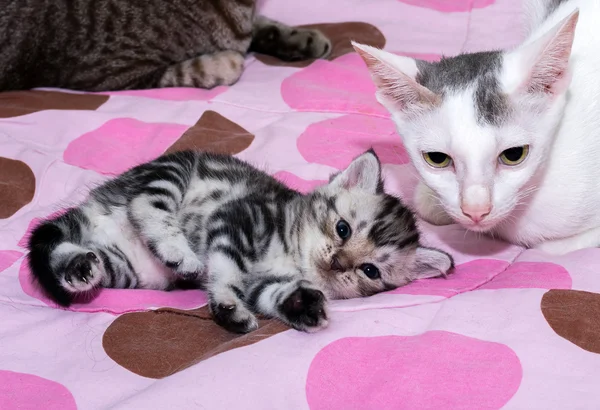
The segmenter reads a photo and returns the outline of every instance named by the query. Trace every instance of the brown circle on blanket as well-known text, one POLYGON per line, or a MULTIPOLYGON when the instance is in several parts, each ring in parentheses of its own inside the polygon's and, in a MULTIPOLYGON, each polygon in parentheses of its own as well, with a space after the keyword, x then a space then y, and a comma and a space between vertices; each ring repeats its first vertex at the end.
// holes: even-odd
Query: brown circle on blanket
MULTIPOLYGON (((326 23, 297 26, 300 28, 318 29, 329 38, 332 44, 332 51, 327 59, 332 60, 346 54, 355 52, 350 42, 352 40, 364 44, 379 48, 383 48, 386 44, 386 40, 382 32, 376 27, 368 23, 360 22, 345 22, 341 23, 326 23)), ((314 60, 309 60, 293 62, 284 62, 274 57, 261 54, 256 54, 256 58, 265 64, 272 66, 280 66, 305 67, 311 64, 314 60)))
POLYGON ((226 154, 237 154, 248 148, 254 139, 254 135, 249 132, 237 124, 233 122, 214 111, 209 111, 204 112, 196 124, 187 130, 166 152, 167 153, 191 149, 226 154))
POLYGON ((30 202, 33 198, 35 191, 35 177, 32 171, 28 165, 21 161, 0 157, 0 219, 8 218, 30 202))
POLYGON ((109 96, 94 94, 79 94, 50 91, 31 90, 29 91, 22 91, 6 92, 0 93, 0 118, 7 118, 25 115, 44 110, 96 110, 109 99, 109 96))
POLYGON ((582 291, 570 290, 561 290, 553 289, 544 294, 541 301, 541 310, 546 320, 550 326, 557 334, 585 350, 594 353, 600 353, 600 294, 582 291))
POLYGON ((108 327, 103 336, 103 346, 108 356, 120 365, 139 376, 157 379, 166 377, 204 360, 229 350, 253 344, 289 329, 285 324, 273 319, 259 320, 259 328, 251 333, 242 335, 231 333, 216 324, 211 318, 207 306, 188 311, 166 308, 153 311, 129 313, 120 316, 108 327))

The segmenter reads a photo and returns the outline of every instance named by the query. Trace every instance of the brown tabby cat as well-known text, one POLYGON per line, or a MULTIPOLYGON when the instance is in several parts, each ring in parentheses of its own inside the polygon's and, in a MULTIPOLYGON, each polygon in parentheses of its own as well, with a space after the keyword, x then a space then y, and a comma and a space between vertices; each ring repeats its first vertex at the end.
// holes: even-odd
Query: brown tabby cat
POLYGON ((326 57, 332 48, 329 41, 320 31, 293 28, 256 14, 256 0, 0 0, 0 91, 27 89, 37 87, 56 87, 92 91, 170 87, 193 87, 208 88, 236 83, 242 73, 245 54, 250 51, 263 53, 288 61, 326 57))

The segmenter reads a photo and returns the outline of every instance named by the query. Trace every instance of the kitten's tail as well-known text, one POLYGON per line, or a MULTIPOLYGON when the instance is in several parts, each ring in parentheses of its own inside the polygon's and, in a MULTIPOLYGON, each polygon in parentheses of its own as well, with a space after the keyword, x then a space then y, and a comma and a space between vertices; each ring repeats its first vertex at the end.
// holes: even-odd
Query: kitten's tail
POLYGON ((28 258, 28 265, 33 276, 46 294, 59 305, 67 307, 72 303, 73 297, 61 284, 59 274, 52 269, 51 260, 52 254, 57 247, 62 243, 69 241, 70 233, 63 228, 70 228, 79 231, 79 226, 70 226, 70 222, 74 222, 76 218, 75 214, 77 210, 69 210, 65 214, 43 222, 34 229, 29 239, 28 244, 29 253, 28 258))

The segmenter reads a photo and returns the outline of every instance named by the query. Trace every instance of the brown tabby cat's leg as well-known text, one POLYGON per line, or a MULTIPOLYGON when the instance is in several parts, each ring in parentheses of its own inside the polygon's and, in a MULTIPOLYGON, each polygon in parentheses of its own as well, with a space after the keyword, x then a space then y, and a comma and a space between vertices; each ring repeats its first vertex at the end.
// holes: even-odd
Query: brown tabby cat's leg
POLYGON ((253 31, 253 40, 248 51, 260 53, 276 57, 284 61, 295 61, 320 58, 324 58, 328 56, 332 48, 329 40, 319 30, 297 28, 289 27, 284 24, 267 18, 263 16, 257 16, 254 22, 253 31))
POLYGON ((202 55, 173 65, 167 68, 162 75, 158 83, 158 87, 192 87, 209 89, 221 85, 230 85, 235 83, 240 77, 243 71, 244 63, 244 56, 236 51, 228 50, 207 55, 202 55))

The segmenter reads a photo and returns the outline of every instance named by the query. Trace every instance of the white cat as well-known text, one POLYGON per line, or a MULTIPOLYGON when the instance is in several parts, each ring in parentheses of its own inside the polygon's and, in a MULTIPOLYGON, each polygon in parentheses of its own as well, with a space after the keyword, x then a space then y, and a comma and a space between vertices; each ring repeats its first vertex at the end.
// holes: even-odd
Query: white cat
POLYGON ((527 40, 514 50, 465 54, 431 63, 398 56, 375 48, 354 43, 354 47, 366 63, 377 87, 377 98, 390 112, 420 178, 414 200, 417 212, 428 222, 445 225, 453 220, 470 230, 489 233, 513 243, 559 254, 583 248, 600 246, 600 0, 525 0, 529 25, 533 30, 527 40))

